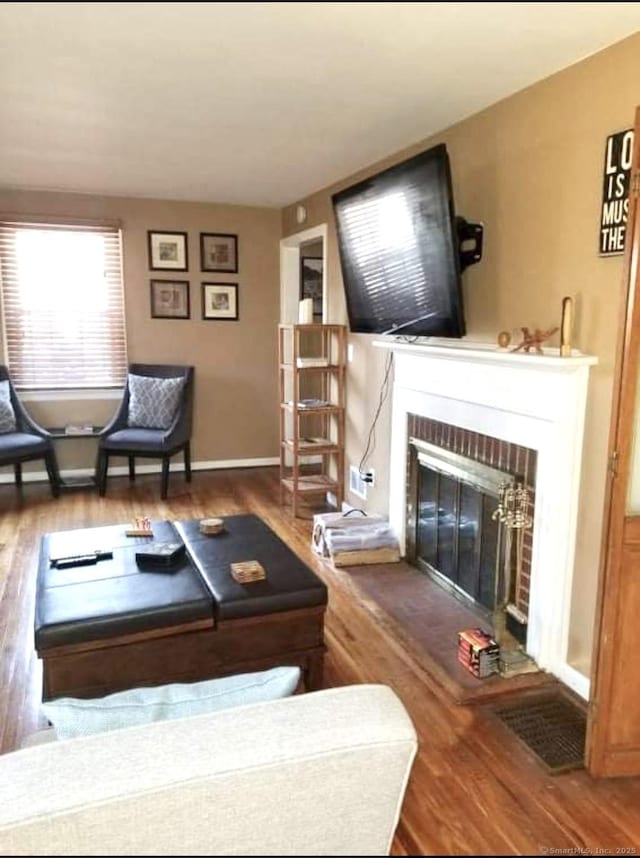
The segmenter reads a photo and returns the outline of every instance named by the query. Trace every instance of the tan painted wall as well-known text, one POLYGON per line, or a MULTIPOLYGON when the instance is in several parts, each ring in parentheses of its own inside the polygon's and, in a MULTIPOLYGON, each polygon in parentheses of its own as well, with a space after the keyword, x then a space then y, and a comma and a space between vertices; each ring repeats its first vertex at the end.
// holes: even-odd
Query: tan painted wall
MULTIPOLYGON (((440 141, 447 143, 452 167, 457 212, 485 224, 484 261, 466 272, 463 279, 468 335, 471 339, 493 338, 502 329, 518 331, 520 325, 547 327, 559 323, 563 296, 575 297, 574 347, 599 357, 599 365, 592 370, 588 401, 569 652, 572 664, 589 673, 599 560, 613 368, 622 285, 622 257, 599 258, 597 251, 605 139, 613 132, 632 127, 635 106, 640 100, 640 35, 636 35, 505 100, 427 140, 418 143, 303 201, 308 211, 307 227, 329 222, 328 251, 329 321, 347 321, 329 194, 440 141)), ((348 369, 347 463, 359 461, 378 398, 385 356, 371 346, 370 335, 351 335, 356 354, 348 369)), ((377 429, 378 443, 369 464, 376 469, 377 483, 367 506, 372 510, 387 512, 389 419, 390 409, 386 405, 377 429)), ((283 211, 284 236, 297 232, 294 205, 283 211)))
MULTIPOLYGON (((0 212, 92 218, 118 218, 122 221, 128 355, 130 362, 191 364, 196 367, 195 424, 192 448, 193 462, 278 456, 277 373, 277 329, 279 298, 279 265, 280 213, 277 209, 38 192, 0 191, 0 212), (147 229, 188 231, 189 269, 187 273, 148 271, 147 229), (149 279, 173 279, 190 280, 191 319, 187 320, 157 320, 150 317, 149 279), (199 232, 237 233, 238 239, 239 271, 237 275, 200 273, 199 232), (205 321, 201 319, 201 282, 238 282, 239 321, 205 321)), ((103 424, 116 409, 116 401, 62 401, 27 403, 34 416, 48 426, 84 420, 103 424)), ((92 467, 95 457, 96 441, 56 441, 61 467, 92 467)))
POLYGON ((323 252, 323 242, 321 238, 301 245, 301 256, 317 257, 321 257, 323 252))

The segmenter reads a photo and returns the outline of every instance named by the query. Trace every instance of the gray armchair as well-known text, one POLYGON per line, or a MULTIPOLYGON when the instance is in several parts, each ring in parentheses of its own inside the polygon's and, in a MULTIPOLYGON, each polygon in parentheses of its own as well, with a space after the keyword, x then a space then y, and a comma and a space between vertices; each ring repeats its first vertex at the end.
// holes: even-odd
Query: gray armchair
POLYGON ((109 456, 120 456, 128 458, 130 481, 135 480, 135 459, 139 457, 162 458, 161 498, 166 499, 168 491, 169 466, 171 457, 182 450, 184 454, 185 474, 187 482, 191 482, 190 440, 192 429, 194 370, 193 366, 131 364, 123 398, 116 414, 100 435, 99 442, 96 478, 99 494, 105 496, 109 456), (173 414, 166 411, 162 414, 162 403, 154 400, 154 384, 145 384, 144 379, 183 379, 173 414), (158 413, 154 419, 154 408, 158 413))
POLYGON ((27 412, 17 395, 6 366, 0 365, 0 382, 8 382, 9 395, 15 418, 15 429, 0 433, 0 466, 14 465, 16 487, 22 487, 22 463, 31 460, 44 459, 53 496, 57 498, 60 493, 60 476, 52 436, 47 430, 39 426, 27 412))

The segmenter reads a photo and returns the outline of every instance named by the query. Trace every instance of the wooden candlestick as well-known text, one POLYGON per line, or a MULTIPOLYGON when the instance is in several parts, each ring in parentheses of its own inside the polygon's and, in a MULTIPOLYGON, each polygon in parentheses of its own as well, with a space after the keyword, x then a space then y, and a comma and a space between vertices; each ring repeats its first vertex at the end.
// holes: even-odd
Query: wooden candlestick
POLYGON ((562 313, 560 347, 560 356, 565 357, 571 356, 571 339, 573 319, 573 302, 571 297, 565 297, 562 302, 562 313))

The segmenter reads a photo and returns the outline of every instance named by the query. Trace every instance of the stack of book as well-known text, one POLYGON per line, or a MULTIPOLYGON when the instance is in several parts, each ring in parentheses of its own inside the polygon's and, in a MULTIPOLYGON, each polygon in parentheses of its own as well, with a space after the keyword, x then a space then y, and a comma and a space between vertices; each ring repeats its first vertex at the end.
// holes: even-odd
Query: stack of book
POLYGON ((67 424, 65 427, 65 434, 70 435, 83 435, 87 434, 89 435, 93 434, 94 429, 93 425, 89 424, 81 423, 83 424, 67 424))
MULTIPOLYGON (((298 408, 303 409, 307 409, 325 407, 331 404, 326 400, 314 398, 307 398, 298 400, 298 408)), ((289 401, 289 405, 293 406, 294 405, 293 401, 289 401)))
POLYGON ((470 672, 478 678, 483 678, 499 672, 500 647, 490 634, 479 628, 473 628, 458 632, 458 661, 470 672))

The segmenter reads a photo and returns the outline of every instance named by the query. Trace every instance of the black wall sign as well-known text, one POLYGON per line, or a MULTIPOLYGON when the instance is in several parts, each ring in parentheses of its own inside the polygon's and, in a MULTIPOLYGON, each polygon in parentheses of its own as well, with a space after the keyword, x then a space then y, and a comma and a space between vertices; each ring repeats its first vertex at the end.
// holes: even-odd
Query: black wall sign
POLYGON ((633 129, 611 135, 607 139, 605 158, 599 248, 600 255, 610 256, 623 253, 626 229, 629 185, 633 146, 633 129))

